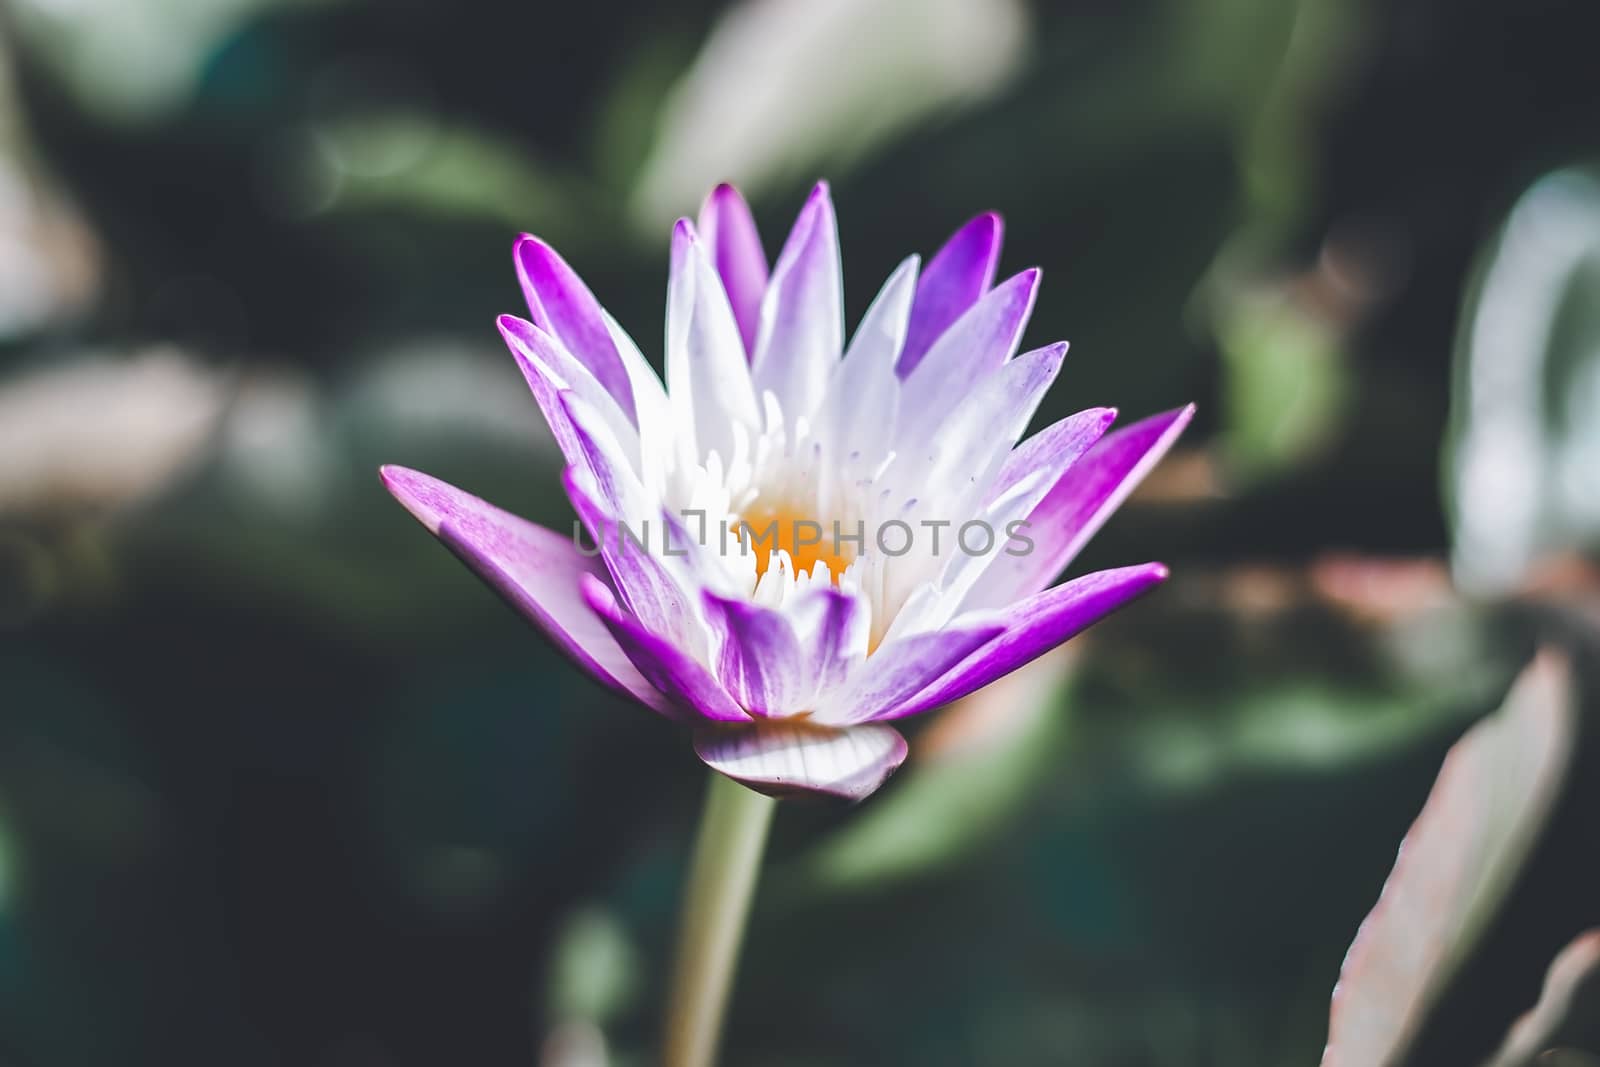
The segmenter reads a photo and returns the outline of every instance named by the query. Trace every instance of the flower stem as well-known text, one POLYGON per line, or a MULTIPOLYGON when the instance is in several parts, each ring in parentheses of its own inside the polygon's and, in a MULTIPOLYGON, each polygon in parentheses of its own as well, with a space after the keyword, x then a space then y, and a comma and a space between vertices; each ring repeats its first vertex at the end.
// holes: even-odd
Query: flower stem
POLYGON ((712 772, 685 892, 677 957, 669 996, 663 1059, 664 1067, 712 1067, 723 1017, 770 823, 777 802, 712 772))

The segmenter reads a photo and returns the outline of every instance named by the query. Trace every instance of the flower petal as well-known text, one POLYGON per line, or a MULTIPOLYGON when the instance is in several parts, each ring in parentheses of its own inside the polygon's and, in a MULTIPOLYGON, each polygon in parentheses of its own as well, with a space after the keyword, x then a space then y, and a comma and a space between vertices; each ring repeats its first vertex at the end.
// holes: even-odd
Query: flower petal
POLYGON ((695 657, 705 652, 710 643, 692 592, 700 584, 677 552, 687 539, 671 529, 665 514, 655 522, 628 523, 608 513, 592 487, 592 479, 580 467, 569 467, 561 473, 566 495, 594 540, 611 578, 611 586, 626 607, 647 628, 695 657))
MULTIPOLYGON (((1065 471, 1103 437, 1117 416, 1115 408, 1090 408, 1065 417, 1031 436, 1011 451, 989 489, 986 500, 992 502, 1016 491, 1026 483, 1037 486, 1039 499, 1058 482, 1065 471)), ((1031 505, 1023 513, 1032 512, 1031 505)))
POLYGON ((706 720, 729 722, 747 722, 748 717, 717 679, 697 660, 672 642, 650 631, 636 618, 623 610, 608 587, 596 577, 586 574, 580 580, 581 594, 589 607, 606 627, 639 673, 683 710, 706 720))
POLYGON ((939 630, 912 634, 886 641, 861 664, 844 684, 820 700, 814 718, 825 725, 846 726, 886 716, 1005 630, 999 619, 970 619, 939 630))
MULTIPOLYGON (((1035 435, 1007 455, 972 522, 989 535, 974 548, 960 550, 947 561, 939 578, 938 609, 923 620, 922 628, 939 625, 964 610, 968 593, 982 582, 987 571, 998 562, 1012 560, 1012 550, 1038 550, 1032 540, 1016 539, 1016 532, 1028 539, 1027 527, 1014 525, 1025 522, 1064 474, 1102 435, 1116 416, 1114 408, 1089 409, 1061 420, 1035 435)), ((969 497, 947 508, 950 512, 965 514, 969 497)), ((958 539, 967 526, 957 528, 958 539)))
POLYGON ((679 444, 674 433, 671 406, 660 378, 644 357, 631 337, 610 315, 606 313, 605 321, 628 374, 635 405, 635 420, 638 428, 639 452, 639 473, 646 489, 658 495, 664 492, 669 457, 679 444))
POLYGON ((893 441, 900 392, 894 366, 904 340, 917 278, 918 260, 913 255, 902 262, 882 287, 856 329, 843 360, 833 372, 821 427, 837 476, 847 481, 878 465, 893 441))
POLYGON ((726 182, 716 187, 706 199, 699 214, 697 228, 710 254, 714 267, 721 278, 748 354, 753 354, 759 329, 761 304, 768 279, 768 266, 757 228, 748 205, 736 188, 726 182))
POLYGON ((551 248, 539 238, 524 233, 514 245, 514 260, 533 323, 556 338, 586 366, 629 418, 633 417, 633 402, 627 374, 604 322, 601 306, 574 270, 551 248))
POLYGON ((916 697, 880 715, 879 719, 894 719, 922 712, 956 700, 1015 670, 1062 643, 1167 578, 1167 568, 1158 562, 1089 574, 1040 593, 1003 611, 1006 620, 1003 635, 981 648, 916 697))
POLYGON ((705 250, 688 221, 680 219, 673 234, 666 331, 666 372, 669 398, 679 433, 692 430, 695 452, 701 457, 714 450, 728 463, 735 449, 736 424, 754 432, 760 424, 756 395, 751 386, 751 370, 722 282, 709 262, 705 250))
POLYGON ((998 472, 1009 452, 1026 429, 1044 395, 1058 375, 1068 347, 1063 342, 1024 353, 975 384, 969 384, 966 395, 944 421, 923 426, 917 440, 911 427, 900 434, 899 450, 884 480, 897 484, 923 486, 930 490, 921 497, 921 510, 936 512, 927 517, 939 520, 970 513, 998 472))
POLYGON ((576 438, 568 416, 558 397, 567 390, 584 399, 599 418, 603 418, 629 456, 631 468, 639 452, 637 427, 634 422, 582 363, 558 340, 533 323, 506 314, 497 320, 501 333, 533 393, 568 463, 579 461, 576 438))
POLYGON ((661 693, 650 685, 584 603, 579 589, 580 575, 599 580, 599 562, 582 554, 571 539, 503 511, 440 480, 407 468, 386 465, 379 471, 386 487, 404 507, 557 647, 604 684, 664 714, 671 710, 661 693))
POLYGON ((814 584, 811 588, 787 600, 784 607, 805 653, 805 671, 813 689, 807 703, 814 704, 819 695, 842 683, 867 656, 871 618, 871 604, 861 593, 850 593, 830 585, 814 584))
POLYGON ((938 423, 960 403, 974 383, 1010 359, 1016 352, 1036 298, 1040 276, 1038 269, 1030 269, 1010 278, 981 298, 938 338, 910 373, 903 373, 901 411, 918 412, 918 421, 938 423))
POLYGON ((799 641, 787 618, 781 612, 741 599, 723 597, 706 591, 704 596, 707 618, 720 644, 716 672, 732 697, 754 717, 775 717, 802 711, 811 694, 799 641))
POLYGON ((802 209, 778 259, 761 308, 761 322, 753 363, 753 377, 758 396, 769 390, 778 398, 787 419, 810 415, 820 403, 843 346, 843 309, 842 278, 836 221, 826 183, 819 183, 802 209))
POLYGON ((977 216, 959 229, 932 258, 918 285, 906 342, 899 359, 898 372, 903 379, 912 372, 936 340, 989 289, 994 279, 1003 238, 1003 223, 998 215, 992 212, 977 216))
POLYGON ((908 751, 903 737, 891 727, 875 725, 830 729, 791 720, 771 720, 753 726, 701 730, 695 736, 696 754, 713 769, 757 791, 775 796, 812 793, 856 802, 875 792, 903 761, 908 751))
POLYGON ((1026 536, 1034 545, 1028 553, 1016 555, 1004 554, 995 559, 963 603, 962 611, 995 607, 1035 593, 1058 576, 1177 439, 1194 414, 1193 404, 1137 422, 1104 437, 1068 468, 1027 520, 1026 536))

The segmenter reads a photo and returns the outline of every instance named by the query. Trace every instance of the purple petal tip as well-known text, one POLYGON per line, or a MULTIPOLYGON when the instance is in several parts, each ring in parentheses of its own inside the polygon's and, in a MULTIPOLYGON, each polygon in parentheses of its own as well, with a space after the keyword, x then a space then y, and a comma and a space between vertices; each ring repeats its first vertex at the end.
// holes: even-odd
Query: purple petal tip
POLYGON ((516 315, 508 314, 502 314, 496 317, 496 326, 503 337, 509 338, 531 330, 538 330, 537 325, 516 315))
POLYGON ((831 189, 826 180, 819 180, 808 196, 799 214, 795 228, 798 232, 804 224, 808 229, 813 220, 824 214, 832 215, 831 189))
POLYGON ((380 479, 387 490, 409 513, 431 532, 437 534, 440 525, 438 512, 422 499, 422 495, 438 484, 436 480, 416 470, 393 464, 386 464, 379 467, 380 479))

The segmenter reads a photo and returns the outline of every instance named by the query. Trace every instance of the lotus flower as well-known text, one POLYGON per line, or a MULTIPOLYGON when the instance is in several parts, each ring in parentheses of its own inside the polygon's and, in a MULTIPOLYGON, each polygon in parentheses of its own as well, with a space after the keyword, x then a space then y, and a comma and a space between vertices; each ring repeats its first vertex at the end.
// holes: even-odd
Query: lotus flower
POLYGON ((710 767, 760 792, 825 794, 857 800, 875 791, 906 757, 907 744, 891 722, 945 705, 1026 664, 1164 579, 1158 562, 1095 573, 1050 585, 1174 440, 1193 413, 1189 406, 1107 433, 1116 412, 1100 407, 1069 416, 1017 444, 1063 360, 1064 343, 1016 354, 1040 281, 1034 269, 993 285, 1002 236, 999 217, 983 214, 959 229, 925 267, 913 255, 898 265, 845 345, 838 231, 826 184, 811 193, 771 271, 747 204, 730 185, 714 190, 695 224, 681 219, 673 229, 666 320, 665 385, 572 269, 541 239, 524 235, 514 249, 530 318, 503 317, 498 324, 565 456, 564 484, 588 539, 541 528, 419 472, 386 466, 382 478, 399 502, 579 665, 605 685, 692 729, 695 752, 710 767))

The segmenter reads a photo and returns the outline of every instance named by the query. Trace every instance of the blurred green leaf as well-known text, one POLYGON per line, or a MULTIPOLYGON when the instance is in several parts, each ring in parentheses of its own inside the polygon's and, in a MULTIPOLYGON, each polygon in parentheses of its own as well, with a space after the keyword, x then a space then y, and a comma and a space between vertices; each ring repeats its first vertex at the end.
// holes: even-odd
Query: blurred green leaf
POLYGON ((775 882, 797 890, 857 890, 929 873, 961 861, 1015 818, 1062 751, 1068 721, 1063 690, 1070 663, 1059 654, 1036 662, 973 695, 946 712, 934 729, 943 733, 921 735, 917 758, 892 789, 796 864, 798 871, 775 882), (932 737, 947 738, 951 734, 962 735, 944 740, 938 755, 922 754, 932 737))
POLYGON ((1231 464, 1242 478, 1260 477, 1292 469, 1329 442, 1351 389, 1339 330, 1280 291, 1235 295, 1223 312, 1217 331, 1226 370, 1224 447, 1231 464))
POLYGON ((584 1020, 599 1023, 607 1022, 629 1008, 639 991, 642 963, 626 929, 615 916, 600 908, 584 908, 572 914, 561 929, 550 962, 548 1015, 557 1020, 584 1020))

